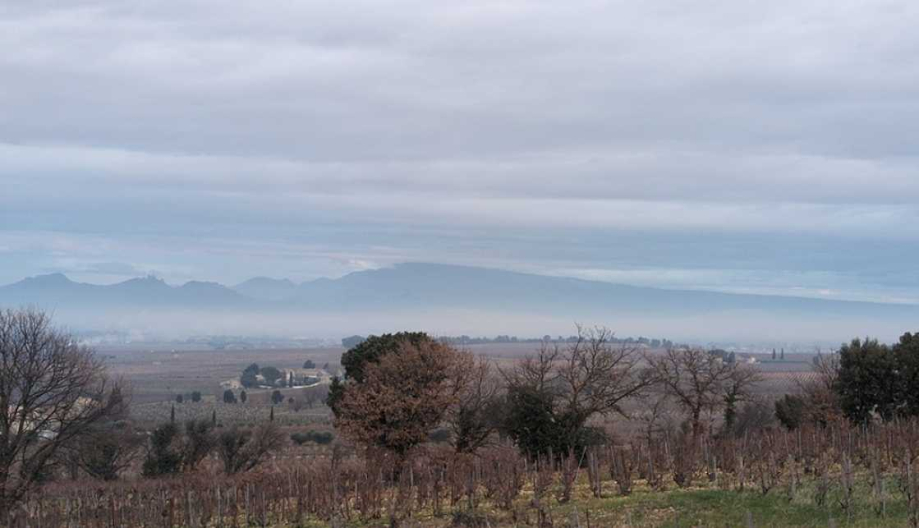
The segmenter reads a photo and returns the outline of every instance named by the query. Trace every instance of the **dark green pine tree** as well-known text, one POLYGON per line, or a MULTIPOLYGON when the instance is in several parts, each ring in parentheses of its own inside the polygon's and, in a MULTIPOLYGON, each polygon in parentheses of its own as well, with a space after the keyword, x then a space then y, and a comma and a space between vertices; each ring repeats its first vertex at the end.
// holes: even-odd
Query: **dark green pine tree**
MULTIPOLYGON (((435 341, 425 333, 421 332, 401 332, 393 334, 386 334, 379 336, 371 336, 365 340, 363 338, 342 355, 341 364, 345 371, 344 380, 360 383, 364 382, 364 367, 370 363, 378 363, 382 356, 389 353, 398 352, 403 345, 420 346, 435 341)), ((326 402, 336 416, 338 415, 338 404, 344 395, 345 387, 345 381, 335 376, 330 387, 326 402)), ((323 368, 328 371, 330 364, 326 363, 323 368)))
POLYGON ((898 367, 895 354, 885 345, 873 339, 855 339, 840 349, 839 356, 839 373, 836 384, 836 390, 843 413, 851 420, 859 424, 866 424, 875 413, 885 420, 892 419, 899 405, 897 390, 902 373, 898 374, 898 367))

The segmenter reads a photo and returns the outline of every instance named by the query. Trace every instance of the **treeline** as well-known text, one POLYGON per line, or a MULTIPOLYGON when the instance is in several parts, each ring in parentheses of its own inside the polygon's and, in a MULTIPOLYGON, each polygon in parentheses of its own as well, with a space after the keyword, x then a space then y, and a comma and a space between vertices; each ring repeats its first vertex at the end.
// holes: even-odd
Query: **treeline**
POLYGON ((706 438, 729 436, 780 426, 792 431, 804 425, 825 427, 844 420, 857 425, 919 417, 919 334, 904 334, 893 347, 871 339, 855 339, 835 353, 816 357, 813 372, 795 379, 796 390, 772 402, 756 396, 761 376, 754 366, 734 361, 733 355, 723 351, 676 347, 654 354, 632 343, 616 341, 606 328, 579 328, 576 338, 563 341, 539 341, 535 354, 502 368, 422 332, 371 336, 342 355, 345 380, 333 379, 328 401, 339 429, 354 442, 369 448, 381 448, 403 455, 425 442, 436 428, 447 428, 447 437, 458 452, 472 452, 497 438, 508 438, 527 456, 559 455, 572 451, 581 453, 608 440, 608 419, 618 416, 658 433, 665 427, 685 436, 694 449, 706 438))
MULTIPOLYGON (((264 461, 269 455, 282 447, 285 439, 279 428, 272 421, 252 429, 228 428, 218 432, 216 424, 205 420, 189 420, 182 429, 174 422, 161 425, 152 431, 142 467, 142 475, 146 477, 155 477, 192 472, 212 453, 216 453, 226 474, 231 475, 252 470, 264 461)), ((114 448, 129 449, 127 444, 111 443, 114 448)))
MULTIPOLYGON (((575 343, 579 340, 579 336, 575 335, 563 336, 557 336, 545 335, 541 338, 521 338, 509 335, 499 335, 493 338, 483 337, 471 337, 467 335, 459 336, 446 336, 439 339, 453 345, 469 345, 492 344, 520 343, 535 344, 544 342, 575 343)), ((640 345, 652 348, 671 348, 675 346, 672 341, 665 339, 638 337, 619 338, 611 334, 608 338, 611 343, 616 344, 640 345)))
POLYGON ((672 348, 661 354, 647 354, 643 346, 614 340, 611 332, 604 328, 579 329, 576 339, 563 341, 539 341, 538 352, 506 368, 495 368, 490 362, 422 333, 401 333, 370 337, 341 356, 346 378, 333 380, 328 399, 338 429, 355 443, 370 448, 382 448, 404 456, 426 441, 434 429, 445 426, 450 432, 449 440, 458 452, 472 453, 497 437, 508 438, 530 457, 579 451, 606 441, 606 430, 596 424, 597 420, 614 416, 631 417, 628 406, 643 400, 645 409, 677 409, 684 417, 690 441, 695 446, 709 429, 713 413, 723 415, 721 430, 728 435, 736 426, 742 406, 752 403, 752 389, 760 375, 749 366, 732 361, 726 355, 699 349, 672 348))
MULTIPOLYGON (((553 337, 547 334, 540 338, 528 337, 519 338, 511 335, 499 335, 495 337, 473 337, 466 335, 437 337, 438 340, 449 344, 463 346, 467 345, 500 344, 514 343, 537 344, 545 342, 574 343, 578 341, 579 336, 575 335, 553 337)), ((608 338, 612 344, 634 344, 654 348, 672 348, 677 345, 667 339, 636 337, 619 338, 611 334, 608 338)), ((350 349, 365 341, 367 337, 356 335, 341 339, 342 345, 345 349, 350 349)))

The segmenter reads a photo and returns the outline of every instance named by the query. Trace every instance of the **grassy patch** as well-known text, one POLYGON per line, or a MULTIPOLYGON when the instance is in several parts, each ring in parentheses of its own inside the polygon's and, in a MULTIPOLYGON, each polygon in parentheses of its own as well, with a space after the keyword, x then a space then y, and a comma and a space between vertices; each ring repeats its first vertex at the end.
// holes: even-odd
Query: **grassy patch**
MULTIPOLYGON (((879 501, 871 492, 866 478, 859 481, 855 491, 851 519, 840 505, 841 492, 834 482, 823 506, 815 503, 815 485, 806 482, 799 486, 794 496, 790 498, 787 488, 777 488, 764 495, 755 488, 742 492, 711 487, 696 487, 684 489, 672 487, 664 491, 653 491, 639 482, 630 496, 614 496, 611 484, 608 488, 610 494, 599 499, 592 496, 585 482, 580 483, 571 501, 560 505, 553 497, 543 497, 542 503, 554 527, 578 526, 606 527, 715 528, 746 526, 767 527, 898 527, 908 526, 906 505, 892 478, 887 483, 886 507, 882 516, 879 501)), ((489 526, 538 526, 538 516, 532 502, 532 493, 527 490, 516 503, 513 512, 498 510, 485 501, 479 504, 478 512, 489 519, 489 526)), ((451 526, 453 518, 449 515, 439 518, 421 514, 407 526, 451 526)), ((348 526, 381 526, 373 523, 359 523, 348 526)))

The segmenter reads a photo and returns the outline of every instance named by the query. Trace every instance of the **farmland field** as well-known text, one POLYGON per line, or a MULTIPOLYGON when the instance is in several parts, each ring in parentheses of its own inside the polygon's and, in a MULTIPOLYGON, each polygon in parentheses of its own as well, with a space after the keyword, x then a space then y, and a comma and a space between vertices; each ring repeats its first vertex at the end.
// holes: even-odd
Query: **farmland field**
POLYGON ((294 349, 186 350, 169 348, 105 348, 99 350, 99 354, 105 356, 107 365, 112 373, 128 382, 133 390, 133 402, 144 403, 171 400, 176 394, 199 391, 206 395, 218 395, 222 392, 220 382, 238 377, 245 367, 252 363, 274 366, 278 368, 299 368, 307 360, 312 360, 320 367, 326 363, 336 368, 343 350, 338 348, 294 349))
MULTIPOLYGON (((228 405, 223 403, 221 382, 239 378, 241 371, 251 363, 286 368, 297 368, 310 359, 318 366, 328 365, 333 374, 338 370, 343 347, 318 348, 240 349, 185 349, 159 345, 144 347, 106 348, 99 351, 104 357, 112 373, 129 383, 132 393, 132 415, 145 425, 167 421, 174 407, 177 419, 210 419, 215 412, 218 423, 249 425, 267 419, 271 410, 269 389, 248 390, 248 404, 228 405), (177 394, 188 394, 193 391, 202 392, 202 401, 198 403, 185 402, 173 405, 177 394)), ((796 390, 794 378, 809 375, 813 355, 790 354, 785 361, 771 361, 769 354, 757 354, 756 368, 761 372, 762 380, 755 390, 764 397, 773 397, 796 390)), ((286 401, 275 407, 276 417, 281 424, 305 426, 330 423, 330 413, 320 400, 309 405, 298 405, 297 411, 287 400, 292 399, 304 401, 304 389, 281 389, 286 401)), ((471 353, 488 357, 499 367, 512 365, 515 361, 535 351, 539 345, 535 343, 493 343, 464 347, 471 353)), ((661 354, 662 350, 648 349, 649 354, 661 354)))
MULTIPOLYGON (((333 369, 337 369, 344 349, 340 347, 287 349, 235 349, 229 350, 203 349, 178 349, 171 347, 136 347, 126 348, 103 348, 98 351, 106 357, 110 370, 130 384, 133 390, 133 401, 138 404, 171 401, 176 394, 199 391, 206 395, 219 396, 222 392, 220 382, 237 377, 245 367, 253 362, 263 366, 270 365, 280 368, 298 368, 308 359, 320 366, 327 364, 333 369)), ((785 361, 769 361, 769 354, 755 354, 757 361, 756 366, 763 374, 765 381, 761 390, 766 393, 785 392, 793 376, 810 371, 813 354, 790 354, 785 361)), ((534 352, 539 345, 534 343, 501 343, 469 346, 465 350, 490 358, 498 365, 510 365, 515 360, 534 352)), ((656 354, 663 351, 651 349, 647 353, 656 354)))

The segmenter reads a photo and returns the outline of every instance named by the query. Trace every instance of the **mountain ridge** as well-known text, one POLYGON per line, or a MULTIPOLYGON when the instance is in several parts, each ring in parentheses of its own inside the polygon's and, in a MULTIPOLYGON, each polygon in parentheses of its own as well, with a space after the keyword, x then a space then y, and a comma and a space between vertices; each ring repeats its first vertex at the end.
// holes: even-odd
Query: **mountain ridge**
POLYGON ((383 268, 351 272, 338 278, 319 278, 297 283, 286 278, 253 277, 234 286, 227 286, 215 281, 192 280, 178 285, 170 285, 162 279, 151 276, 133 278, 107 286, 73 281, 61 272, 32 276, 0 287, 0 303, 6 293, 44 293, 51 289, 57 294, 70 291, 82 293, 117 292, 145 295, 172 295, 179 301, 190 295, 219 296, 224 300, 303 303, 316 293, 343 294, 353 299, 355 290, 364 289, 361 301, 380 296, 372 294, 382 288, 388 298, 399 297, 423 300, 431 296, 417 290, 435 291, 454 299, 482 294, 474 289, 488 286, 506 294, 515 288, 533 291, 539 286, 557 293, 562 289, 584 293, 586 288, 661 296, 697 296, 709 298, 749 299, 891 307, 919 307, 914 304, 832 299, 791 295, 725 292, 712 290, 678 289, 634 285, 571 277, 544 275, 484 267, 416 262, 406 262, 383 268), (257 288, 273 289, 274 293, 258 293, 257 288))
POLYGON ((138 325, 154 320, 149 314, 166 314, 204 333, 216 322, 224 328, 247 324, 259 331, 285 324, 300 329, 303 320, 324 328, 319 321, 332 321, 339 326, 376 324, 391 328, 438 324, 446 327, 444 331, 469 331, 498 325, 503 321, 514 321, 520 326, 529 321, 609 321, 646 328, 677 336, 668 330, 672 324, 697 327, 699 332, 733 331, 769 334, 768 328, 794 327, 809 332, 823 332, 825 328, 859 328, 859 332, 889 335, 912 329, 919 320, 919 305, 898 304, 788 296, 667 289, 543 275, 479 267, 405 262, 391 267, 353 272, 335 279, 324 278, 298 283, 289 280, 257 277, 230 287, 215 282, 191 281, 175 286, 153 277, 137 278, 106 286, 75 282, 60 273, 31 277, 0 288, 0 307, 33 306, 76 317, 94 316, 95 324, 129 320, 138 325))

